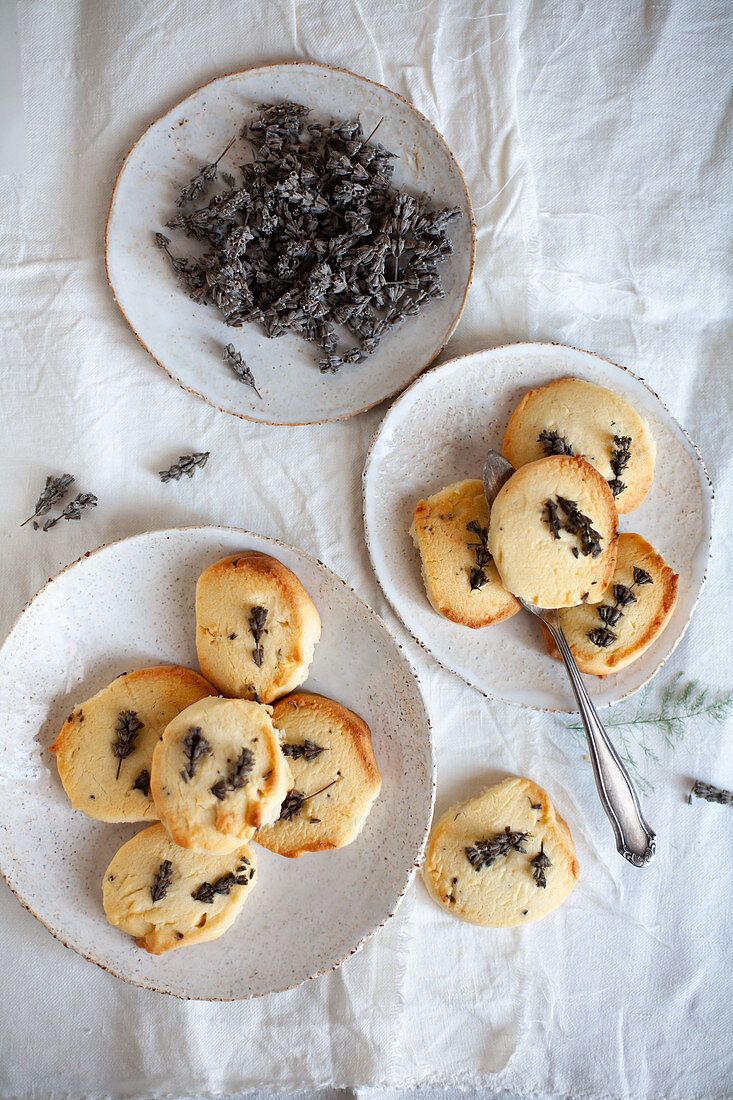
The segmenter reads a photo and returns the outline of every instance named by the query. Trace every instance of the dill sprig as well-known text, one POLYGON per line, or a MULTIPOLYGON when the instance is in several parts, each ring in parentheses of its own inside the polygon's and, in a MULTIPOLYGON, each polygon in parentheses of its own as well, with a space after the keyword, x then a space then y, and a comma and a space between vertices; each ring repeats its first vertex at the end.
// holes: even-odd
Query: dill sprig
MULTIPOLYGON (((664 742, 674 751, 683 740, 689 723, 703 720, 719 725, 733 712, 733 691, 715 691, 696 680, 681 683, 683 672, 676 674, 663 691, 657 706, 649 700, 649 692, 645 693, 635 711, 626 715, 623 707, 616 711, 617 718, 603 722, 605 727, 616 731, 614 737, 620 756, 643 793, 648 793, 655 788, 641 771, 641 766, 650 762, 660 763, 658 753, 647 742, 649 731, 660 733, 664 742)), ((566 728, 578 734, 585 733, 581 723, 568 723, 566 728)))

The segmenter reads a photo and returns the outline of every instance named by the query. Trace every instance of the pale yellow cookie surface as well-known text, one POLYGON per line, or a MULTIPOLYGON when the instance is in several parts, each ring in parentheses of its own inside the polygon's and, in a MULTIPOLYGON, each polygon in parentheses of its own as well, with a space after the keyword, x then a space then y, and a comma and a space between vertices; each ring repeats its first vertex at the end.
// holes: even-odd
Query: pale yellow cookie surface
POLYGON ((481 479, 468 479, 451 485, 417 504, 410 534, 420 554, 423 580, 429 602, 438 613, 451 621, 473 628, 479 628, 503 621, 520 610, 516 599, 505 590, 486 546, 488 534, 489 510, 481 479))
POLYGON ((488 546, 505 588, 513 594, 541 607, 550 608, 570 607, 582 602, 594 603, 601 599, 615 569, 618 517, 611 489, 599 472, 581 457, 555 456, 529 463, 515 472, 496 495, 491 511, 488 546))
POLYGON ((247 700, 215 698, 203 701, 188 708, 168 725, 153 754, 151 773, 151 791, 159 817, 176 843, 185 848, 209 852, 233 852, 262 825, 276 819, 283 801, 292 784, 290 768, 280 749, 278 735, 271 718, 271 708, 247 700))
POLYGON ((152 753, 164 729, 175 716, 196 701, 217 694, 215 688, 194 671, 178 666, 156 666, 121 675, 96 695, 75 708, 66 721, 50 751, 55 753, 60 779, 73 807, 96 819, 111 822, 157 820, 158 815, 149 792, 152 753))
POLYGON ((268 703, 292 690, 305 680, 321 630, 320 618, 311 598, 295 574, 275 558, 255 551, 250 551, 220 559, 199 576, 196 593, 196 641, 199 663, 204 674, 225 696, 252 699, 268 703))
POLYGON ((231 926, 252 888, 256 872, 256 859, 251 847, 244 843, 228 855, 213 855, 187 851, 174 844, 164 827, 160 823, 138 833, 119 849, 108 866, 103 879, 103 904, 107 921, 136 938, 139 946, 154 954, 218 938, 231 926))
POLYGON ((369 727, 359 716, 335 701, 313 693, 297 693, 278 702, 273 709, 273 721, 279 732, 283 749, 293 773, 293 789, 286 798, 278 821, 259 830, 255 836, 256 841, 271 850, 290 857, 342 847, 352 842, 358 835, 380 790, 381 780, 373 752, 369 727))
MULTIPOLYGON (((561 610, 560 623, 581 672, 603 676, 620 670, 642 655, 664 630, 675 608, 679 586, 679 577, 652 546, 638 534, 624 533, 619 536, 616 568, 610 585, 601 603, 594 606, 582 605, 561 610)), ((543 627, 549 652, 559 659, 559 654, 548 631, 543 627)))
POLYGON ((487 789, 478 797, 452 806, 434 825, 428 845, 422 871, 426 886, 433 899, 452 916, 486 927, 505 927, 530 923, 542 918, 565 901, 577 882, 579 870, 574 845, 567 825, 558 815, 546 792, 528 779, 510 778, 487 789))
POLYGON ((652 484, 657 446, 647 423, 626 400, 610 390, 575 378, 564 378, 527 393, 509 421, 503 444, 503 454, 516 469, 549 454, 564 453, 560 448, 570 446, 574 455, 582 455, 613 485, 618 513, 629 513, 642 503, 652 484), (619 467, 619 449, 628 453, 628 460, 617 474, 613 466, 619 467))

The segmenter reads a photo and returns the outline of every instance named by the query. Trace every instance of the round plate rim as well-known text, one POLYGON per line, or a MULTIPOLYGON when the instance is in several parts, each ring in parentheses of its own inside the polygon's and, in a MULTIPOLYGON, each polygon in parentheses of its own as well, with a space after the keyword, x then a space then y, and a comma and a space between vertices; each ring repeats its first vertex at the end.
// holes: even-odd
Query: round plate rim
POLYGON ((403 96, 382 84, 341 67, 310 61, 295 60, 268 64, 221 74, 195 89, 150 122, 126 153, 116 177, 105 224, 104 255, 106 281, 118 309, 139 343, 155 362, 183 389, 206 402, 212 408, 246 421, 277 427, 311 426, 344 421, 367 411, 403 392, 430 366, 443 350, 458 326, 464 311, 475 268, 477 241, 477 229, 472 202, 464 174, 447 142, 430 120, 403 96), (129 160, 137 147, 151 129, 195 95, 219 81, 256 72, 261 73, 285 67, 316 68, 345 74, 357 80, 377 87, 395 97, 410 108, 433 132, 442 144, 462 183, 467 209, 471 239, 471 251, 468 276, 461 303, 439 347, 405 382, 390 392, 350 413, 316 420, 291 421, 271 420, 224 408, 203 393, 188 385, 155 356, 130 321, 118 299, 110 274, 109 253, 110 224, 114 213, 118 187, 129 160))
POLYGON ((436 791, 436 761, 432 725, 418 673, 404 648, 383 620, 347 582, 319 559, 281 540, 229 525, 217 524, 202 524, 170 528, 151 529, 102 544, 76 558, 43 583, 24 604, 0 646, 0 658, 25 613, 40 595, 63 575, 96 554, 136 540, 142 540, 153 535, 165 535, 206 531, 221 531, 259 540, 301 556, 323 571, 347 590, 385 632, 404 660, 415 683, 425 717, 430 765, 430 784, 429 811, 419 846, 400 892, 395 899, 390 912, 360 939, 358 943, 333 965, 279 989, 230 997, 200 996, 159 988, 152 984, 134 979, 103 963, 72 943, 67 942, 62 933, 37 914, 31 905, 10 880, 4 868, 0 865, 0 875, 21 905, 67 948, 128 984, 182 1000, 228 1003, 254 999, 294 990, 308 982, 335 971, 362 948, 396 913, 412 883, 423 857, 433 819, 436 791))
POLYGON ((432 376, 443 369, 464 361, 495 353, 530 351, 540 349, 556 349, 582 353, 624 371, 644 387, 658 403, 668 418, 685 438, 693 451, 709 488, 710 523, 707 535, 707 554, 704 571, 687 619, 669 651, 643 681, 626 692, 617 701, 599 705, 603 708, 622 702, 635 694, 655 677, 683 639, 707 581, 712 552, 712 535, 715 501, 714 486, 699 448, 688 432, 670 411, 655 390, 636 372, 600 354, 570 345, 552 341, 521 341, 483 349, 447 360, 428 369, 403 390, 387 411, 375 431, 368 448, 362 474, 362 518, 366 545, 374 574, 391 609, 416 643, 443 668, 457 676, 486 699, 540 713, 565 714, 574 713, 573 709, 564 710, 554 707, 542 706, 519 700, 511 700, 487 691, 469 677, 436 655, 432 648, 411 630, 386 589, 376 565, 367 518, 367 483, 375 448, 382 432, 393 413, 410 392, 423 383, 429 384, 432 376))

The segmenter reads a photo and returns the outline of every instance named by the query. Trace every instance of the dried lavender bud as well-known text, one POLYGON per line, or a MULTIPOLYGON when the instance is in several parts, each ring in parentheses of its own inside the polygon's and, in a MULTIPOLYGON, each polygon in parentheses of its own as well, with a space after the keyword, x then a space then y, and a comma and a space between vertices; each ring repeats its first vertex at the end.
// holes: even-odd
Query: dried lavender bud
POLYGON ((301 812, 304 803, 324 792, 338 782, 340 777, 338 777, 315 792, 309 795, 295 789, 291 790, 282 803, 281 810, 278 820, 283 821, 287 821, 291 820, 301 812))
POLYGON ((45 486, 39 497, 33 514, 20 525, 23 526, 45 514, 65 497, 69 488, 74 481, 73 475, 65 474, 58 477, 47 476, 45 486))
POLYGON ((133 784, 133 789, 139 790, 147 797, 150 795, 150 777, 148 769, 143 769, 136 778, 133 784))
POLYGON ((234 345, 230 343, 225 346, 223 359, 230 367, 239 380, 253 389, 259 398, 261 397, 251 370, 243 359, 241 354, 235 350, 234 345))
POLYGON ((653 579, 649 573, 641 568, 634 565, 633 570, 633 579, 635 585, 645 585, 654 583, 653 579))
POLYGON ((602 551, 601 545, 602 535, 592 527, 590 518, 580 511, 576 502, 565 498, 558 495, 556 499, 564 514, 563 526, 569 532, 579 537, 581 543, 580 550, 586 556, 598 557, 602 551))
POLYGON ((612 450, 610 462, 611 469, 617 479, 626 468, 630 460, 630 448, 632 440, 631 437, 621 436, 613 436, 613 442, 614 446, 612 450))
POLYGON ((168 860, 164 860, 160 865, 158 872, 155 877, 151 889, 151 895, 153 903, 156 903, 164 898, 171 883, 172 879, 172 863, 168 860))
POLYGON ((303 758, 307 761, 314 759, 322 753, 324 749, 306 738, 302 744, 291 744, 285 743, 281 747, 284 756, 294 759, 299 759, 303 758))
POLYGON ((182 742, 183 753, 186 760, 185 768, 180 773, 185 782, 194 777, 199 762, 206 755, 212 755, 211 745, 202 733, 201 727, 191 727, 182 742))
POLYGON ((544 840, 538 853, 530 862, 533 868, 533 876, 535 883, 538 888, 546 888, 546 869, 553 865, 550 860, 544 853, 544 840))
POLYGON ((226 777, 222 777, 211 787, 211 791, 217 799, 223 800, 230 791, 238 790, 244 787, 254 766, 254 756, 251 750, 245 747, 241 751, 233 767, 226 777))
POLYGON ((526 851, 523 844, 531 834, 512 830, 507 825, 503 833, 498 833, 491 839, 475 841, 473 846, 464 848, 467 858, 474 870, 479 871, 492 865, 498 857, 507 856, 512 849, 522 853, 526 851))
POLYGON ((144 726, 134 711, 127 710, 119 712, 116 730, 117 736, 112 745, 113 756, 118 757, 118 765, 116 775, 116 780, 119 776, 122 761, 134 751, 137 734, 144 726))
POLYGON ((573 456, 575 453, 572 446, 565 437, 555 430, 543 430, 538 437, 538 441, 542 444, 546 456, 563 455, 568 455, 573 456))
POLYGON ((479 589, 488 582, 489 577, 485 570, 491 559, 491 555, 487 548, 488 534, 488 527, 483 527, 477 519, 467 524, 467 530, 477 535, 479 541, 475 543, 468 543, 469 549, 474 549, 477 565, 469 570, 469 583, 471 591, 479 589))
POLYGON ((724 805, 733 805, 733 792, 725 789, 719 788, 701 781, 696 781, 691 789, 688 801, 690 804, 693 796, 711 802, 718 803, 724 805))
MULTIPOLYGON (((552 499, 548 499, 545 503, 546 512, 547 512, 546 518, 552 534, 555 539, 560 539, 560 529, 561 529, 557 505, 552 499)), ((578 556, 576 551, 575 556, 578 556)))
POLYGON ((241 875, 230 872, 221 877, 213 883, 204 882, 191 895, 194 899, 205 904, 211 904, 217 895, 228 895, 235 886, 246 885, 254 876, 254 870, 241 875))
POLYGON ((636 602, 637 598, 630 587, 620 584, 615 584, 612 591, 616 604, 622 608, 636 602))
POLYGON ((602 605, 598 607, 598 614, 602 621, 606 626, 613 627, 618 623, 623 614, 620 608, 612 605, 602 605))
POLYGON ((601 648, 608 648, 616 641, 618 636, 614 632, 607 628, 598 628, 588 632, 587 636, 593 644, 601 648))
POLYGON ((197 468, 203 468, 206 464, 211 452, 204 452, 181 456, 180 455, 178 463, 163 471, 159 471, 159 476, 162 482, 167 482, 171 480, 179 480, 184 474, 190 478, 192 478, 197 468))
POLYGON ((255 642, 255 648, 252 652, 253 660, 257 667, 261 669, 264 659, 264 649, 261 640, 264 634, 268 633, 265 625, 268 616, 268 612, 266 608, 261 606, 252 607, 249 620, 249 628, 255 642))
POLYGON ((42 529, 44 532, 49 530, 57 524, 61 519, 70 520, 80 520, 82 512, 86 509, 96 507, 98 502, 97 498, 94 494, 88 493, 86 494, 80 494, 69 504, 64 509, 59 515, 54 518, 47 520, 43 525, 42 529))

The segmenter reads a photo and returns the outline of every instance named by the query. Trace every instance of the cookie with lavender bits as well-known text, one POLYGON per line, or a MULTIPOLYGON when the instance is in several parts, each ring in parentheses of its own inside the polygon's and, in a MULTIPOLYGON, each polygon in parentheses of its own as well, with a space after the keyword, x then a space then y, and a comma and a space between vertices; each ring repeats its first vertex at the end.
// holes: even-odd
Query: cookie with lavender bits
MULTIPOLYGON (((624 533, 619 536, 616 566, 611 583, 605 592, 602 602, 593 606, 584 605, 563 609, 560 613, 560 622, 579 669, 583 672, 602 677, 622 669, 640 657, 654 642, 667 626, 676 605, 679 588, 679 577, 658 552, 640 534, 624 533)), ((543 630, 550 655, 559 659, 559 653, 551 636, 543 624, 543 630)))
POLYGON ((216 689, 195 671, 179 666, 155 666, 123 674, 94 696, 74 708, 50 749, 55 755, 60 778, 73 807, 96 819, 111 822, 158 820, 158 815, 150 794, 150 773, 153 751, 165 728, 174 717, 196 701, 217 695, 216 689))
POLYGON ((453 806, 440 817, 433 827, 422 869, 423 880, 432 898, 449 914, 474 924, 494 928, 526 924, 541 919, 565 901, 578 881, 579 869, 574 846, 568 826, 558 815, 547 793, 529 779, 512 777, 486 789, 477 797, 453 806))
POLYGON ((444 617, 461 625, 479 628, 503 621, 519 611, 519 602, 504 588, 487 546, 489 519, 489 510, 481 479, 468 479, 450 485, 417 504, 410 533, 420 556, 423 582, 430 605, 444 617))
POLYGON ((192 850, 212 852, 231 852, 252 836, 257 828, 276 819, 285 796, 292 786, 290 767, 280 748, 278 734, 271 720, 271 708, 248 700, 216 698, 203 701, 188 708, 168 725, 153 754, 150 785, 158 816, 178 845, 192 850))
POLYGON ((336 701, 314 693, 299 692, 277 702, 273 709, 273 721, 280 734, 282 751, 287 758, 293 773, 293 788, 284 800, 277 821, 258 830, 254 840, 273 851, 292 858, 308 853, 339 848, 351 843, 361 831, 381 787, 381 779, 373 752, 369 727, 360 717, 336 701))
POLYGON ((306 678, 321 631, 320 617, 313 601, 295 574, 274 557, 255 551, 247 551, 218 560, 199 576, 196 593, 196 644, 201 670, 225 696, 268 703, 299 686, 306 678))
POLYGON ((608 481, 619 513, 628 513, 641 505, 652 484, 656 454, 656 444, 646 420, 622 397, 610 390, 569 376, 527 393, 510 419, 503 442, 503 454, 516 469, 540 458, 555 455, 582 455, 608 481))
POLYGON ((242 843, 230 853, 216 855, 188 851, 176 845, 162 825, 157 824, 138 833, 120 848, 108 866, 103 879, 103 905, 108 922, 136 938, 138 946, 156 955, 178 948, 215 939, 224 934, 233 923, 254 885, 256 873, 256 857, 250 845, 242 843))

